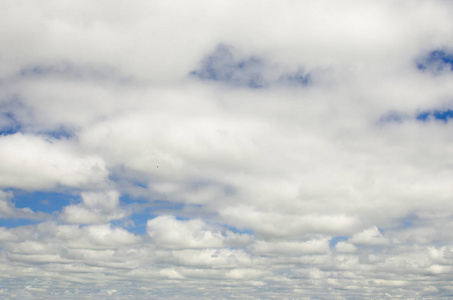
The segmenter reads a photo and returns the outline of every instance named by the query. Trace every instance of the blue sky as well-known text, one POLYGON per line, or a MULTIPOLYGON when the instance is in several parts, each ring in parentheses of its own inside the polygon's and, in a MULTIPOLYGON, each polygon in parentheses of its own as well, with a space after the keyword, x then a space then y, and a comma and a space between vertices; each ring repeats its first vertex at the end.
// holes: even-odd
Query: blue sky
POLYGON ((38 5, 34 1, 0 2, 0 182, 0 270, 0 298, 10 299, 200 299, 237 298, 376 299, 450 299, 453 293, 453 163, 452 148, 453 90, 453 5, 442 0, 374 1, 240 1, 114 2, 46 1, 38 5))

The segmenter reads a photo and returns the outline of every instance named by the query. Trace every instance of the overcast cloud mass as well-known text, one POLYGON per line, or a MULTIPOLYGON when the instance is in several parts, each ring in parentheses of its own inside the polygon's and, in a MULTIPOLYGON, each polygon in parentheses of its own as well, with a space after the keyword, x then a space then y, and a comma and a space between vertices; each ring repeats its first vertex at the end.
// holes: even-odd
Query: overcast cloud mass
POLYGON ((0 0, 0 299, 218 299, 222 298, 303 299, 453 299, 453 2, 442 0, 322 0, 318 1, 272 0, 164 1, 0 0))

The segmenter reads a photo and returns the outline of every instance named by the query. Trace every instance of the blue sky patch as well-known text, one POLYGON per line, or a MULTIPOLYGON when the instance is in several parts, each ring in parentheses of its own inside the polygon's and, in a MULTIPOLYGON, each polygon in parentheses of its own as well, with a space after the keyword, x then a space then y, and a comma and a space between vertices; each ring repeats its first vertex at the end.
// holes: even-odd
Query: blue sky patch
MULTIPOLYGON (((131 232, 138 234, 146 234, 146 229, 147 221, 155 218, 162 215, 175 215, 177 220, 186 220, 190 219, 179 215, 174 214, 179 214, 185 205, 178 203, 173 203, 166 201, 160 202, 137 206, 134 206, 134 211, 128 219, 133 220, 134 226, 129 226, 127 229, 131 232), (141 208, 138 211, 137 208, 141 208)), ((121 223, 125 220, 119 220, 115 222, 121 223)))
POLYGON ((379 118, 378 122, 383 124, 390 123, 401 123, 405 121, 415 120, 423 122, 436 121, 442 121, 446 124, 453 116, 453 109, 445 109, 443 110, 427 110, 423 111, 413 114, 401 113, 393 111, 385 114, 379 118))
POLYGON ((7 124, 9 125, 1 128, 0 129, 0 136, 5 135, 11 135, 17 133, 21 131, 21 126, 17 124, 11 125, 7 124))
POLYGON ((449 53, 443 50, 436 50, 431 52, 420 60, 417 65, 418 69, 423 70, 430 70, 435 72, 448 71, 453 71, 453 53, 449 53))
POLYGON ((453 118, 453 110, 449 109, 448 110, 444 110, 426 111, 419 113, 416 117, 417 120, 425 122, 427 121, 434 120, 438 120, 443 121, 446 123, 449 119, 453 118))
POLYGON ((9 110, 4 108, 0 108, 0 135, 10 135, 18 132, 21 131, 22 127, 20 123, 15 117, 13 113, 9 110))
POLYGON ((38 224, 39 223, 43 221, 41 220, 21 219, 13 218, 7 219, 1 218, 0 219, 0 227, 4 227, 11 228, 23 226, 38 224))
POLYGON ((254 231, 251 229, 244 229, 238 228, 232 225, 223 225, 221 226, 228 230, 234 233, 239 234, 245 234, 254 235, 254 231))
POLYGON ((335 236, 337 237, 333 237, 329 242, 331 248, 332 246, 332 248, 336 246, 338 242, 344 241, 348 240, 348 237, 346 236, 335 236))
MULTIPOLYGON (((129 231, 136 234, 145 234, 146 232, 147 221, 156 217, 158 215, 154 215, 146 211, 142 213, 138 214, 134 214, 129 218, 134 222, 134 226, 128 226, 127 229, 129 231)), ((122 222, 122 220, 121 220, 117 222, 122 222)))
POLYGON ((0 136, 3 135, 11 135, 16 133, 19 132, 19 128, 17 127, 8 127, 0 129, 0 136))
MULTIPOLYGON (((132 197, 128 194, 120 196, 120 200, 123 207, 126 207, 132 210, 132 214, 128 219, 134 222, 134 226, 128 226, 128 230, 134 233, 138 234, 142 234, 146 233, 146 227, 147 221, 156 217, 163 214, 168 214, 173 215, 177 212, 179 212, 183 209, 185 205, 181 203, 175 203, 168 201, 164 200, 160 200, 150 201, 144 198, 138 198, 132 197)), ((124 222, 124 220, 119 220, 116 222, 124 222)))
POLYGON ((55 192, 37 191, 31 192, 14 189, 8 189, 5 191, 13 191, 14 197, 14 203, 17 208, 24 208, 28 207, 36 212, 41 211, 41 212, 50 213, 57 211, 59 211, 64 207, 72 203, 80 201, 80 195, 71 193, 55 192))

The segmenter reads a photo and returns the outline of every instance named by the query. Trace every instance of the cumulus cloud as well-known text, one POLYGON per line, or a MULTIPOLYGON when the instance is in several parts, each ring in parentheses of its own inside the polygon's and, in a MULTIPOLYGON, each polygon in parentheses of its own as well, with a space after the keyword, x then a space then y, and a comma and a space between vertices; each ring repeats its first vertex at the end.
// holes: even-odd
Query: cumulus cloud
POLYGON ((258 241, 251 246, 251 253, 258 255, 274 255, 278 256, 283 255, 326 254, 329 250, 329 245, 327 237, 322 239, 315 239, 302 242, 274 242, 258 241))
POLYGON ((349 240, 351 243, 355 244, 372 246, 381 245, 385 245, 389 243, 388 239, 383 236, 377 227, 373 227, 364 230, 352 236, 349 240))
POLYGON ((173 216, 160 216, 147 222, 147 233, 157 245, 164 247, 180 249, 189 248, 219 248, 241 243, 248 242, 249 238, 247 234, 236 234, 230 231, 225 232, 210 230, 207 225, 201 219, 189 220, 178 220, 173 216))
POLYGON ((341 241, 335 245, 335 250, 339 252, 348 253, 353 253, 357 251, 357 247, 350 243, 341 241))
POLYGON ((2 241, 11 252, 17 254, 24 253, 41 255, 45 256, 52 253, 65 254, 65 251, 61 252, 59 251, 70 249, 116 249, 121 246, 133 244, 139 242, 140 238, 125 230, 118 227, 114 227, 109 224, 91 225, 81 227, 77 225, 59 225, 54 222, 45 222, 37 225, 14 228, 9 229, 3 228, 4 234, 2 237, 2 241), (53 247, 52 251, 48 250, 53 247))
POLYGON ((153 298, 295 298, 302 296, 315 299, 380 298, 443 298, 451 294, 453 217, 452 94, 453 5, 444 0, 372 1, 215 1, 138 1, 131 4, 123 1, 50 1, 38 4, 27 0, 0 4, 4 16, 0 20, 0 64, 0 189, 0 268, 1 294, 10 298, 33 299, 104 297, 148 299, 153 298), (53 197, 37 197, 41 193, 52 193, 53 197), (79 203, 69 196, 81 194, 79 203))
POLYGON ((127 212, 119 207, 119 194, 114 191, 107 191, 109 192, 86 193, 82 193, 81 197, 82 199, 82 203, 65 206, 60 216, 60 217, 65 223, 76 224, 86 224, 107 223, 112 220, 121 219, 127 216, 127 212))
POLYGON ((0 186, 5 188, 10 187, 22 189, 52 189, 59 185, 70 187, 87 187, 105 184, 107 180, 107 172, 104 161, 99 157, 92 155, 85 155, 74 150, 69 142, 54 139, 18 133, 12 135, 0 136, 0 186))

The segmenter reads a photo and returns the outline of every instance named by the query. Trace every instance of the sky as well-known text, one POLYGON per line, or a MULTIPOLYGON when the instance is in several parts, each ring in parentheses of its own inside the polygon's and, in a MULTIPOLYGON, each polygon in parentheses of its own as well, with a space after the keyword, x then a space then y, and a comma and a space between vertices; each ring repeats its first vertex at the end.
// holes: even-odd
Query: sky
POLYGON ((453 2, 444 0, 316 0, 217 0, 172 1, 0 0, 0 299, 230 299, 451 299, 453 295, 453 60, 453 2))

